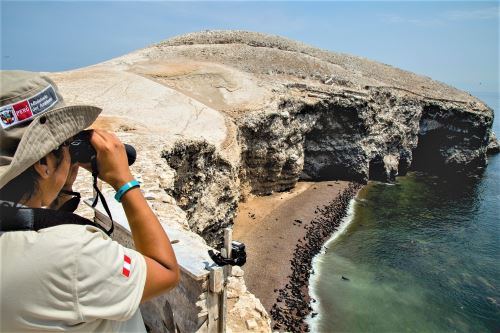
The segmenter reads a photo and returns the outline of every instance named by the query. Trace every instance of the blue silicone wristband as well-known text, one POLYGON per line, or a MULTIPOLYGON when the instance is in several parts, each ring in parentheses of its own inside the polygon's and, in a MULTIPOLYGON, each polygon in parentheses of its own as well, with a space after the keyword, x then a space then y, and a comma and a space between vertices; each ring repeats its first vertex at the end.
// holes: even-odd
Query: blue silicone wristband
POLYGON ((139 187, 140 185, 138 181, 134 179, 135 180, 130 181, 119 188, 114 197, 118 202, 121 202, 121 200, 124 194, 130 190, 134 188, 139 187))

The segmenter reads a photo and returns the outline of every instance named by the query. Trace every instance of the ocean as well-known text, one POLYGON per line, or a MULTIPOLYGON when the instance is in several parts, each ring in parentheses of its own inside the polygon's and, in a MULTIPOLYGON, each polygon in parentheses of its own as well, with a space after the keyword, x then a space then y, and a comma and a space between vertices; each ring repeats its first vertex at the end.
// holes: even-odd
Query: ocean
MULTIPOLYGON (((394 185, 371 181, 351 203, 351 210, 342 227, 325 245, 326 249, 313 260, 315 273, 310 280, 310 293, 317 302, 311 304, 318 315, 308 321, 313 332, 500 332, 500 154, 489 157, 489 164, 481 178, 472 180, 444 179, 421 172, 412 172, 403 177, 398 177, 394 185)), ((474 94, 497 111, 500 103, 498 93, 474 94)), ((498 118, 494 122, 495 133, 500 134, 500 122, 498 118)))

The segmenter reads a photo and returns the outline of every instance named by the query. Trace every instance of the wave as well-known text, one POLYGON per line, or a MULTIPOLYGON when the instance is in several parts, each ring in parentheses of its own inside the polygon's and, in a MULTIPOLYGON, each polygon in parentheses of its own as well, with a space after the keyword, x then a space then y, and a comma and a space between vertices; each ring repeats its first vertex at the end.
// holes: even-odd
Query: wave
POLYGON ((307 316, 306 320, 311 332, 319 332, 318 327, 322 314, 319 310, 320 308, 319 298, 317 294, 316 286, 322 275, 321 273, 323 258, 326 252, 329 248, 340 236, 346 232, 348 228, 354 220, 355 208, 359 200, 356 195, 355 197, 351 199, 348 206, 346 215, 342 220, 338 228, 324 245, 321 252, 312 259, 312 270, 317 274, 311 274, 309 280, 309 294, 311 298, 311 304, 312 309, 311 313, 307 316), (312 317, 312 313, 317 313, 317 316, 312 317), (316 300, 316 302, 312 301, 312 300, 316 300))

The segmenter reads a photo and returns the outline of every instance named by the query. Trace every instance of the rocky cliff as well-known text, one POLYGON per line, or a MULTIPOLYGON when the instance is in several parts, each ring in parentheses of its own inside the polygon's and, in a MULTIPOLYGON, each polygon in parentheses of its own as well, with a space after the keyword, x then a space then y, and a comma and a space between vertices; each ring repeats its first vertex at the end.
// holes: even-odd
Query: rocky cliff
POLYGON ((291 189, 299 179, 347 179, 365 182, 369 179, 388 181, 414 167, 460 172, 476 172, 485 166, 493 116, 493 110, 470 94, 431 79, 363 58, 321 50, 283 38, 242 31, 209 31, 177 37, 94 67, 94 69, 109 68, 135 74, 156 82, 219 112, 224 117, 227 133, 224 142, 211 148, 204 143, 181 143, 162 155, 177 172, 174 189, 169 191, 188 213, 191 227, 208 239, 219 226, 230 222, 234 216, 239 190, 244 197, 247 193, 262 194, 291 189))
MULTIPOLYGON (((223 73, 204 75, 198 70, 182 75, 151 75, 173 88, 182 91, 186 81, 215 78, 216 84, 211 80, 215 95, 222 95, 222 103, 213 106, 231 116, 238 125, 242 150, 242 179, 251 184, 252 192, 261 193, 290 189, 298 178, 324 179, 343 178, 364 181, 371 179, 392 180, 394 176, 404 174, 412 163, 429 163, 457 170, 469 170, 484 166, 486 162, 486 149, 493 117, 492 110, 471 95, 430 79, 362 58, 319 50, 282 38, 253 33, 228 31, 191 34, 172 39, 155 46, 155 52, 149 53, 152 59, 167 59, 180 58, 215 63, 252 75, 252 83, 225 81, 223 73), (260 95, 259 107, 255 109, 256 95, 260 95), (243 95, 249 96, 246 100, 237 99, 243 95)), ((205 84, 190 85, 191 93, 199 100, 210 105, 213 101, 213 94, 204 94, 205 84)))
POLYGON ((139 159, 146 157, 158 165, 157 174, 150 177, 158 194, 158 209, 181 211, 185 213, 184 227, 200 235, 210 244, 217 244, 221 239, 221 229, 233 222, 238 202, 250 194, 262 195, 292 189, 299 179, 315 180, 344 179, 365 182, 370 179, 389 181, 415 167, 447 172, 477 173, 487 164, 487 146, 496 142, 491 131, 493 110, 470 94, 431 79, 363 58, 321 50, 280 37, 241 31, 207 31, 180 36, 97 65, 69 72, 51 74, 70 101, 94 104, 104 108, 103 115, 120 121, 114 129, 139 146, 139 159))

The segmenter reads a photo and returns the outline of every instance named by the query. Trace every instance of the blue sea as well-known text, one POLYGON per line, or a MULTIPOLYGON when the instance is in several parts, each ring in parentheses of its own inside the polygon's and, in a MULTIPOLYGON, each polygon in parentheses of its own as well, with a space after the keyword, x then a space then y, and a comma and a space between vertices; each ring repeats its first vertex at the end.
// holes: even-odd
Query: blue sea
MULTIPOLYGON (((445 179, 421 172, 412 172, 391 184, 370 182, 351 203, 350 212, 342 227, 327 244, 324 252, 314 259, 316 275, 311 276, 311 295, 318 301, 312 304, 318 315, 309 321, 312 332, 500 332, 500 154, 489 157, 489 164, 481 178, 470 181, 445 179)), ((474 94, 497 111, 500 103, 498 93, 474 94)), ((500 134, 500 122, 498 118, 494 122, 495 133, 500 134)))

